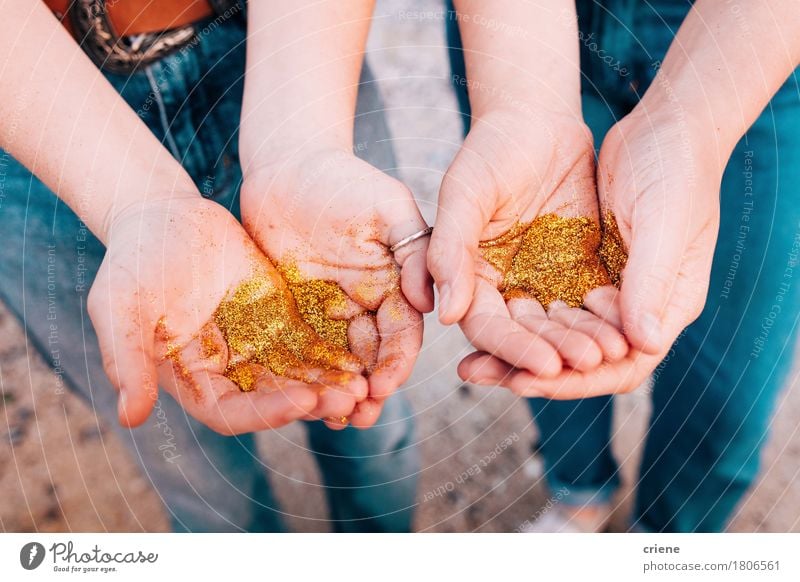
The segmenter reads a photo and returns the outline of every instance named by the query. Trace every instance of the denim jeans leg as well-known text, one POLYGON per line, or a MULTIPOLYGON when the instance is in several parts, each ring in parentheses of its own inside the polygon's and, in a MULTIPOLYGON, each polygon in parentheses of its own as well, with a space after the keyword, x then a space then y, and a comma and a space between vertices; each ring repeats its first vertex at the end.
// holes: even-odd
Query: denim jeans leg
MULTIPOLYGON (((558 401, 543 399, 530 399, 529 405, 540 433, 539 447, 545 463, 545 479, 552 492, 567 488, 571 494, 563 501, 572 505, 608 503, 619 486, 618 467, 611 450, 611 427, 613 412, 613 398, 608 396, 572 401, 558 401)), ((584 79, 582 103, 584 120, 594 134, 595 148, 599 148, 607 131, 626 111, 625 105, 619 103, 614 91, 602 91, 603 79, 591 78, 588 73, 584 79)))
MULTIPOLYGON (((25 327, 30 342, 35 345, 55 370, 59 390, 66 387, 76 392, 120 436, 161 499, 175 531, 280 531, 281 523, 251 435, 236 438, 220 436, 190 418, 170 396, 163 393, 146 425, 131 431, 118 426, 115 391, 103 373, 97 340, 86 310, 87 294, 105 251, 72 211, 24 168, 8 156, 3 156, 3 199, 0 208, 0 230, 4 234, 0 257, 0 297, 25 327)), ((185 150, 174 139, 187 133, 186 122, 191 118, 184 83, 198 72, 208 57, 208 47, 231 56, 244 37, 244 23, 228 22, 207 33, 193 49, 175 54, 142 72, 126 77, 109 74, 109 80, 168 149, 190 168, 195 179, 200 183, 205 174, 197 169, 197 150, 185 150)), ((227 85, 236 85, 236 67, 220 67, 233 77, 227 85)), ((238 56, 243 71, 244 50, 242 45, 238 56)), ((238 118, 229 120, 235 128, 238 118)), ((237 100, 235 89, 230 98, 237 100)))
POLYGON ((307 423, 311 451, 315 454, 322 473, 334 529, 340 532, 406 532, 411 530, 420 465, 418 448, 414 441, 413 410, 403 394, 396 394, 386 401, 382 415, 373 428, 361 430, 350 427, 340 431, 331 431, 322 422, 307 423))
MULTIPOLYGON (((86 300, 91 283, 103 257, 104 249, 72 212, 23 167, 6 156, 3 185, 5 196, 0 212, 0 229, 3 233, 3 244, 0 248, 0 298, 21 321, 30 341, 53 367, 57 378, 57 390, 71 388, 120 436, 160 497, 176 530, 209 531, 239 531, 251 528, 252 504, 272 508, 274 504, 261 474, 252 437, 237 439, 219 436, 188 417, 169 395, 162 395, 154 413, 144 426, 134 430, 124 429, 117 422, 116 393, 103 372, 97 339, 86 311, 86 300)), ((279 519, 272 517, 268 529, 280 529, 279 519)))
MULTIPOLYGON (((374 427, 367 430, 346 429, 342 431, 331 431, 321 423, 308 423, 308 429, 311 447, 322 472, 334 527, 338 531, 410 531, 419 466, 419 451, 413 444, 413 413, 404 395, 398 394, 388 399, 381 417, 374 427)), ((379 169, 391 174, 396 173, 396 163, 381 96, 369 66, 365 63, 360 82, 355 123, 356 154, 379 169)))
POLYGON ((738 145, 726 169, 721 194, 721 223, 707 303, 701 317, 679 338, 669 359, 657 370, 651 422, 641 472, 634 524, 650 531, 718 531, 724 528, 737 503, 757 476, 761 448, 767 436, 775 401, 791 367, 800 313, 800 273, 797 268, 800 251, 800 205, 797 198, 800 181, 800 105, 796 90, 796 78, 790 79, 738 145))
POLYGON ((608 503, 619 486, 618 468, 612 453, 610 441, 613 403, 611 396, 569 401, 561 401, 538 398, 529 399, 528 403, 539 430, 539 449, 545 464, 545 479, 551 491, 568 490, 570 495, 562 501, 570 505, 579 505, 608 503))

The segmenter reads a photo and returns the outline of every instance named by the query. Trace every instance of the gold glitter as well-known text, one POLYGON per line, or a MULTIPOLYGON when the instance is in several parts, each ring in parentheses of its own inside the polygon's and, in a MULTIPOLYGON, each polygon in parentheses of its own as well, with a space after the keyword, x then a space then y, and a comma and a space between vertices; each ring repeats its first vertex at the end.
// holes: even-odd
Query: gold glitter
POLYGON ((510 230, 496 238, 488 241, 482 242, 480 246, 482 254, 485 260, 499 272, 503 274, 507 273, 511 268, 513 258, 526 231, 531 223, 518 223, 514 224, 510 230))
POLYGON ((627 253, 614 214, 607 210, 603 215, 602 233, 599 254, 614 286, 619 287, 621 283, 621 275, 627 260, 627 253))
POLYGON ((208 323, 201 331, 200 338, 202 353, 202 357, 217 362, 220 356, 221 347, 213 336, 208 323))
POLYGON ((237 370, 241 363, 255 363, 263 365, 275 374, 307 381, 307 377, 299 368, 310 366, 328 370, 341 368, 342 354, 335 351, 332 346, 322 341, 303 320, 287 287, 278 285, 264 275, 257 275, 240 284, 218 307, 213 319, 221 331, 231 353, 231 363, 224 374, 244 390, 250 381, 237 370), (244 378, 244 384, 237 383, 244 378))
POLYGON ((162 316, 156 323, 155 334, 156 339, 165 345, 165 354, 164 358, 170 360, 172 364, 172 368, 178 380, 184 387, 189 389, 197 402, 202 400, 202 392, 196 383, 194 378, 184 363, 181 357, 181 346, 174 343, 174 337, 168 332, 167 327, 166 318, 162 316))
POLYGON ((349 350, 349 345, 347 333, 349 321, 332 319, 328 314, 335 310, 343 311, 346 305, 347 297, 343 290, 334 282, 321 280, 304 280, 294 262, 279 265, 279 270, 284 277, 291 293, 295 300, 301 316, 323 339, 344 349, 349 350))
POLYGON ((493 240, 481 243, 484 258, 504 275, 500 288, 507 299, 524 292, 534 297, 546 308, 554 301, 561 300, 573 307, 581 306, 585 295, 588 291, 611 282, 598 253, 601 235, 599 224, 590 218, 583 217, 573 218, 548 214, 536 218, 532 222, 515 225, 509 232, 493 240))
POLYGON ((396 268, 388 273, 388 277, 385 281, 374 272, 361 279, 354 292, 354 297, 360 304, 367 305, 373 305, 380 304, 386 297, 390 293, 399 287, 399 274, 396 268))
POLYGON ((229 365, 225 373, 226 377, 232 381, 244 392, 252 391, 254 389, 255 379, 251 365, 243 361, 243 363, 229 365))

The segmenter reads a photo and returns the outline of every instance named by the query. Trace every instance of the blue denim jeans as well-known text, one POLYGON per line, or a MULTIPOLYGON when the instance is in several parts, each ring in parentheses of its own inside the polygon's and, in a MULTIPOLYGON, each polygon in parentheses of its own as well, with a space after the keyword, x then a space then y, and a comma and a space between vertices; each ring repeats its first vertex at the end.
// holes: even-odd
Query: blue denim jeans
MULTIPOLYGON (((653 410, 646 436, 632 526, 647 531, 718 531, 724 528, 731 513, 757 475, 761 448, 766 438, 776 398, 790 371, 800 310, 800 281, 795 280, 800 242, 800 111, 796 76, 791 77, 735 148, 725 173, 721 191, 721 222, 706 306, 700 318, 685 330, 654 374, 652 394, 653 410)), ((578 0, 584 116, 598 147, 609 128, 632 109, 651 82, 656 71, 690 6, 681 0, 578 0)), ((547 482, 554 491, 566 486, 570 504, 607 502, 619 486, 618 468, 610 447, 613 396, 565 402, 533 399, 529 403, 540 431, 540 449, 545 461, 547 482)), ((458 51, 454 51, 454 73, 462 66, 458 51)))
MULTIPOLYGON (((116 420, 116 394, 103 372, 97 342, 86 311, 86 297, 105 250, 70 209, 16 161, 0 151, 0 231, 3 235, 0 251, 0 299, 21 319, 31 341, 55 369, 59 385, 76 391, 122 437, 160 497, 176 531, 280 531, 283 525, 266 476, 271 467, 259 458, 253 435, 222 437, 190 418, 169 395, 162 393, 155 412, 144 426, 134 430, 121 429, 116 420)), ((201 22, 197 45, 176 53, 131 76, 107 75, 110 81, 153 132, 190 173, 203 195, 212 198, 238 215, 237 191, 241 180, 237 151, 245 56, 245 21, 240 15, 217 26, 201 22)), ((373 429, 330 431, 320 423, 307 423, 309 445, 318 460, 330 504, 334 529, 341 531, 409 531, 418 475, 418 454, 412 438, 412 411, 402 395, 390 399, 381 418, 373 429)), ((359 97, 355 139, 364 158, 391 173, 396 166, 376 84, 365 69, 359 97)))

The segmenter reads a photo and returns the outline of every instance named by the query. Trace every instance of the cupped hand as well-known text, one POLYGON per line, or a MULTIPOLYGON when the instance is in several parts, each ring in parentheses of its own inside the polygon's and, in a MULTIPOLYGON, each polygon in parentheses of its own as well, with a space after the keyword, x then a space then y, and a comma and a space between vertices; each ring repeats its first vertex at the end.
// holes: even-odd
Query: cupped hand
POLYGON ((566 115, 545 112, 527 113, 511 110, 496 110, 475 120, 463 146, 444 177, 439 198, 439 209, 429 252, 429 265, 440 294, 440 320, 447 324, 459 322, 466 336, 476 348, 536 377, 555 378, 565 369, 591 371, 605 361, 618 361, 626 355, 628 346, 620 331, 593 313, 580 308, 586 290, 612 283, 596 251, 601 238, 591 133, 581 121, 566 115), (578 244, 566 250, 539 228, 572 229, 578 244))
POLYGON ((241 203, 243 224, 258 245, 277 265, 286 278, 307 321, 324 337, 357 355, 367 366, 370 397, 345 418, 329 420, 328 425, 335 429, 349 423, 357 427, 370 427, 378 418, 384 400, 409 377, 422 343, 422 313, 433 309, 433 296, 426 264, 427 238, 422 238, 391 253, 388 247, 426 227, 409 190, 399 182, 348 152, 334 149, 320 149, 277 160, 248 172, 242 188, 241 203))
POLYGON ((502 384, 522 395, 566 399, 629 391, 641 385, 664 357, 681 331, 699 316, 705 303, 719 221, 719 189, 724 166, 707 136, 692 124, 691 118, 676 119, 673 112, 639 107, 610 130, 603 143, 599 159, 598 184, 602 207, 615 213, 623 242, 630 251, 620 290, 604 288, 590 293, 586 301, 587 308, 622 329, 632 348, 624 359, 603 365, 595 371, 563 373, 554 379, 544 379, 509 365, 486 353, 472 354, 461 364, 459 371, 463 378, 482 384, 502 384))
POLYGON ((129 206, 117 214, 109 229, 108 248, 89 295, 88 310, 97 333, 105 371, 119 392, 119 422, 133 427, 145 422, 158 396, 158 384, 172 394, 190 415, 222 434, 234 434, 277 427, 310 414, 335 414, 339 411, 326 409, 320 395, 333 387, 350 395, 350 408, 367 394, 360 361, 349 353, 326 342, 305 325, 281 277, 232 216, 218 204, 204 199, 195 191, 129 206), (233 299, 242 285, 255 283, 259 286, 258 300, 269 301, 269 313, 257 321, 270 323, 269 330, 257 329, 263 345, 285 355, 292 364, 280 370, 289 378, 274 374, 265 359, 258 360, 242 345, 229 349, 228 335, 235 333, 240 322, 220 316, 222 306, 233 299))

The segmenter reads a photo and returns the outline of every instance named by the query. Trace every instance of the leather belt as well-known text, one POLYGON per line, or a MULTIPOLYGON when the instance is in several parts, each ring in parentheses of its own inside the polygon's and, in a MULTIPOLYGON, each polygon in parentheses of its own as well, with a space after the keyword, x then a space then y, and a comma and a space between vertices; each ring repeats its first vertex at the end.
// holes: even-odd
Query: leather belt
POLYGON ((87 54, 101 70, 123 74, 128 74, 161 58, 185 46, 196 37, 194 23, 217 14, 219 19, 224 19, 241 10, 241 5, 235 0, 43 0, 70 31, 87 54))

